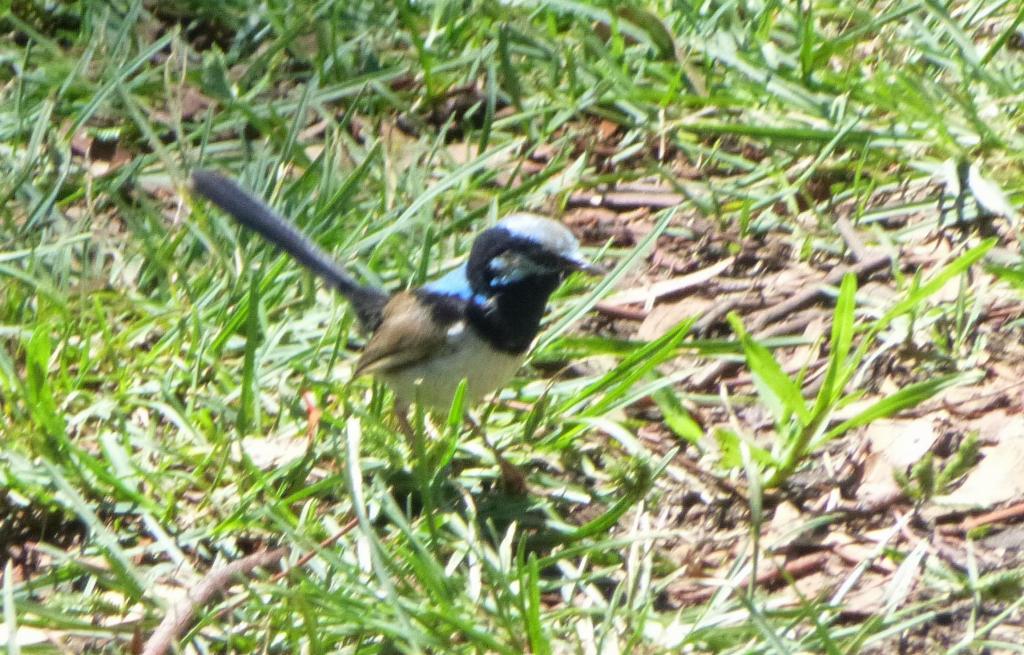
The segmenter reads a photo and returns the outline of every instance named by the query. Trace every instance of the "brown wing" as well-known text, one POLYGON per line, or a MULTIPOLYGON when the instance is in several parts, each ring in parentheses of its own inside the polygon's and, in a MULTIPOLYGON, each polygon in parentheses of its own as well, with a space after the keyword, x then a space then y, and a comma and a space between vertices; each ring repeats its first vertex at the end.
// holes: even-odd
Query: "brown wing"
POLYGON ((370 339, 356 365, 355 376, 402 367, 430 356, 445 345, 450 325, 437 321, 431 309, 409 293, 399 293, 394 295, 384 308, 380 326, 370 339))

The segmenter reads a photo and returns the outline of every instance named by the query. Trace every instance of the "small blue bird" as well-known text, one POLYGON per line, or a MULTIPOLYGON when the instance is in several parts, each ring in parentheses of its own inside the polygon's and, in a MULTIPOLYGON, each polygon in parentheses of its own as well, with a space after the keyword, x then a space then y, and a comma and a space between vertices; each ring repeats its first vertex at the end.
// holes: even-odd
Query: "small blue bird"
POLYGON ((602 272, 582 256, 577 240, 562 223, 530 213, 513 213, 475 238, 467 262, 444 276, 417 289, 392 294, 357 282, 335 261, 271 208, 224 176, 206 169, 193 172, 194 189, 248 228, 255 231, 323 279, 350 302, 361 326, 371 336, 355 367, 355 375, 372 374, 393 388, 400 418, 413 401, 434 409, 447 410, 462 379, 467 380, 466 406, 504 385, 520 367, 537 335, 548 298, 572 271, 602 272))

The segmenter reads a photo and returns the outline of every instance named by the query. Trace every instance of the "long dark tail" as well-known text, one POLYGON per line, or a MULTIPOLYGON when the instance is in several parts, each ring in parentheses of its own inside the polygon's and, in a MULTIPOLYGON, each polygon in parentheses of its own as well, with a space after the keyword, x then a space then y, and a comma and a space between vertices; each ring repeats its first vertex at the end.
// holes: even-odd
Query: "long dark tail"
POLYGON ((194 190, 215 204, 244 226, 257 232, 268 241, 325 280, 337 291, 350 301, 362 326, 369 331, 374 330, 379 324, 384 306, 389 296, 382 290, 360 284, 344 271, 337 262, 300 232, 296 227, 260 200, 231 180, 213 171, 207 170, 193 171, 192 178, 194 190))

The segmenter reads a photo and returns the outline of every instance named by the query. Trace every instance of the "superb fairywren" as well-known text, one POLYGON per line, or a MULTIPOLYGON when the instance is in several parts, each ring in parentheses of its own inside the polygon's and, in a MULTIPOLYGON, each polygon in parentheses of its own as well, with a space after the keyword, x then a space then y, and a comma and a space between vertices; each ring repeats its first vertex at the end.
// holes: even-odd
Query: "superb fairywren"
POLYGON ((564 225, 542 216, 525 213, 513 213, 475 237, 467 262, 441 278, 416 289, 391 294, 356 282, 338 263, 299 232, 291 223, 232 181, 212 171, 202 170, 193 173, 193 188, 244 225, 258 233, 319 276, 349 300, 363 329, 371 335, 356 365, 355 375, 372 374, 392 387, 401 410, 414 401, 436 409, 447 409, 462 379, 468 381, 465 400, 468 405, 505 384, 519 368, 537 334, 549 296, 571 271, 601 272, 582 257, 577 240, 564 225))

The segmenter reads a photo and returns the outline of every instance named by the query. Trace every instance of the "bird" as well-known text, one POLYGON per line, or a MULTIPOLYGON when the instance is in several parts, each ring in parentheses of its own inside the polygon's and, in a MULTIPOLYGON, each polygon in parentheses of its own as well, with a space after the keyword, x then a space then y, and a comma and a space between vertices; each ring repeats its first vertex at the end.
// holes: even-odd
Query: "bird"
POLYGON ((357 281, 338 262, 299 231, 296 226, 232 180, 215 171, 203 168, 192 173, 192 189, 319 277, 349 302, 359 323, 368 338, 354 368, 353 377, 370 374, 392 388, 399 421, 414 402, 429 410, 448 411, 463 378, 466 382, 464 405, 468 407, 505 385, 520 368, 538 334, 550 295, 575 271, 598 275, 604 271, 585 257, 574 234, 563 224, 545 216, 524 212, 511 213, 475 236, 467 260, 441 277, 416 288, 392 293, 357 281))

